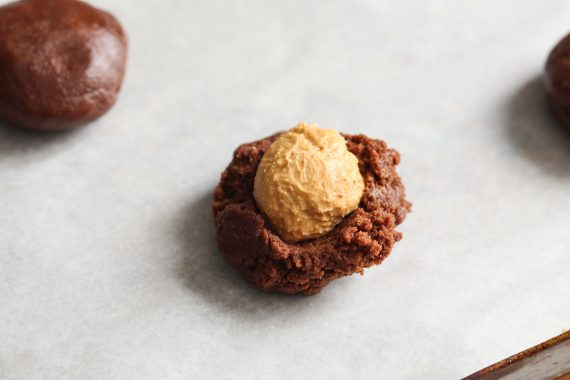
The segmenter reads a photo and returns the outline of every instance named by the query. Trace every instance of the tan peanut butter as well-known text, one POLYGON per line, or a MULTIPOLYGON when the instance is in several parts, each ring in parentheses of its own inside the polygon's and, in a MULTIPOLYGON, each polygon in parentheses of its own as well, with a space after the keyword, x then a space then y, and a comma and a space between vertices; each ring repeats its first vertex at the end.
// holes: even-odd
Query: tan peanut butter
POLYGON ((329 129, 322 129, 312 124, 300 123, 295 127, 277 138, 266 151, 257 170, 254 185, 254 197, 259 207, 268 217, 273 227, 285 241, 294 242, 321 236, 332 230, 346 215, 357 208, 364 190, 364 182, 358 166, 358 160, 347 148, 344 138, 336 131, 329 129))

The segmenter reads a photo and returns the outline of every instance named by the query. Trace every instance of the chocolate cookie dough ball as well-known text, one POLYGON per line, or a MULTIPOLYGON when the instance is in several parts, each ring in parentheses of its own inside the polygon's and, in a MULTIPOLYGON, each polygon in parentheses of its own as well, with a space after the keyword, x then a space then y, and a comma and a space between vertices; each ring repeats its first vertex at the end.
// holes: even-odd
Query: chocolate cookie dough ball
POLYGON ((545 82, 547 99, 551 109, 559 121, 565 126, 570 128, 570 33, 557 44, 548 57, 545 68, 545 82))
POLYGON ((237 148, 215 191, 213 208, 218 244, 221 253, 248 281, 265 290, 291 293, 316 294, 332 280, 355 273, 362 273, 363 269, 382 262, 402 236, 396 229, 411 209, 411 205, 405 198, 404 186, 396 171, 400 158, 398 152, 387 147, 383 141, 371 139, 363 135, 334 135, 328 129, 324 136, 301 124, 285 134, 278 134, 237 148), (279 207, 283 207, 282 214, 277 213, 279 207), (255 189, 261 186, 274 189, 255 189), (319 224, 315 229, 309 223, 319 224))
POLYGON ((121 26, 112 15, 77 0, 22 0, 0 7, 0 118, 15 125, 38 130, 63 130, 79 126, 95 119, 107 112, 115 102, 123 80, 127 57, 127 39, 121 26))

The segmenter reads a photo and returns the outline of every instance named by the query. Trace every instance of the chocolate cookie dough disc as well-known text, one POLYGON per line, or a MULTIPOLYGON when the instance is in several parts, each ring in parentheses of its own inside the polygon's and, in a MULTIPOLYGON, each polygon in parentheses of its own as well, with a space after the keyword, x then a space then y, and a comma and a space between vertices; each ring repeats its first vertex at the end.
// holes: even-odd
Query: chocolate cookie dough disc
POLYGON ((548 57, 545 68, 545 81, 547 97, 550 106, 554 114, 563 125, 570 128, 570 33, 557 44, 548 57))
POLYGON ((127 39, 121 26, 112 15, 77 0, 23 0, 0 7, 0 118, 12 124, 37 130, 63 130, 79 126, 99 117, 109 110, 116 100, 124 75, 127 56, 127 39))
POLYGON ((358 160, 358 165, 364 181, 364 190, 359 206, 331 231, 325 235, 314 239, 293 243, 284 241, 273 229, 265 216, 258 207, 253 195, 256 172, 265 153, 279 135, 275 135, 252 143, 242 145, 235 150, 233 159, 222 175, 220 182, 215 191, 213 209, 218 245, 222 254, 248 281, 264 290, 291 293, 316 294, 332 280, 355 273, 362 273, 364 269, 381 263, 390 253, 395 243, 401 239, 403 235, 395 229, 405 218, 412 207, 405 197, 404 185, 395 170, 401 158, 398 152, 390 148, 382 141, 369 138, 363 135, 344 135, 348 149, 358 160))

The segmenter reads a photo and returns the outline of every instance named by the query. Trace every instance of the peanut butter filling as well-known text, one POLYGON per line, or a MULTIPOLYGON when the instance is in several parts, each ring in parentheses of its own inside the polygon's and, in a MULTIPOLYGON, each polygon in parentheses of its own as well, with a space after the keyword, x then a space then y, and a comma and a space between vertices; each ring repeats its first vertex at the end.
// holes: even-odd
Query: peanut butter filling
POLYGON ((268 217, 273 227, 284 241, 293 242, 319 237, 329 232, 348 214, 357 208, 364 190, 364 182, 358 166, 358 160, 347 148, 344 138, 336 131, 329 129, 323 129, 311 124, 299 123, 296 127, 281 135, 268 149, 264 155, 257 170, 254 185, 254 197, 259 207, 268 217))

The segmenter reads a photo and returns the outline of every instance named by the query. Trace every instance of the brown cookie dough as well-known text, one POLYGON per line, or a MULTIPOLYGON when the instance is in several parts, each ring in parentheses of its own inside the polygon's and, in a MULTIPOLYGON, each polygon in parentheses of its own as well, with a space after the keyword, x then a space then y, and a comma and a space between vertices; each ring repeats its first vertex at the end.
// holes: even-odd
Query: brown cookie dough
POLYGON ((548 102, 553 113, 562 124, 570 128, 570 34, 565 37, 554 47, 547 60, 545 67, 545 83, 547 98, 548 102))
POLYGON ((364 179, 365 189, 358 209, 351 213, 329 233, 321 237, 296 243, 286 243, 272 230, 268 221, 258 208, 253 197, 254 178, 263 154, 278 136, 273 136, 238 147, 230 164, 222 175, 221 180, 215 191, 213 209, 217 234, 217 240, 220 251, 239 271, 248 281, 265 290, 292 293, 316 294, 332 280, 355 273, 362 273, 363 269, 382 262, 389 254, 393 246, 403 236, 394 229, 402 222, 412 206, 405 199, 404 186, 395 169, 400 160, 399 152, 388 148, 384 142, 361 135, 343 135, 346 140, 348 149, 358 158, 360 171, 364 179))
POLYGON ((127 39, 121 26, 112 15, 77 0, 22 0, 0 7, 0 118, 12 124, 37 130, 62 130, 82 125, 99 117, 109 110, 116 100, 124 75, 127 56, 127 39))

